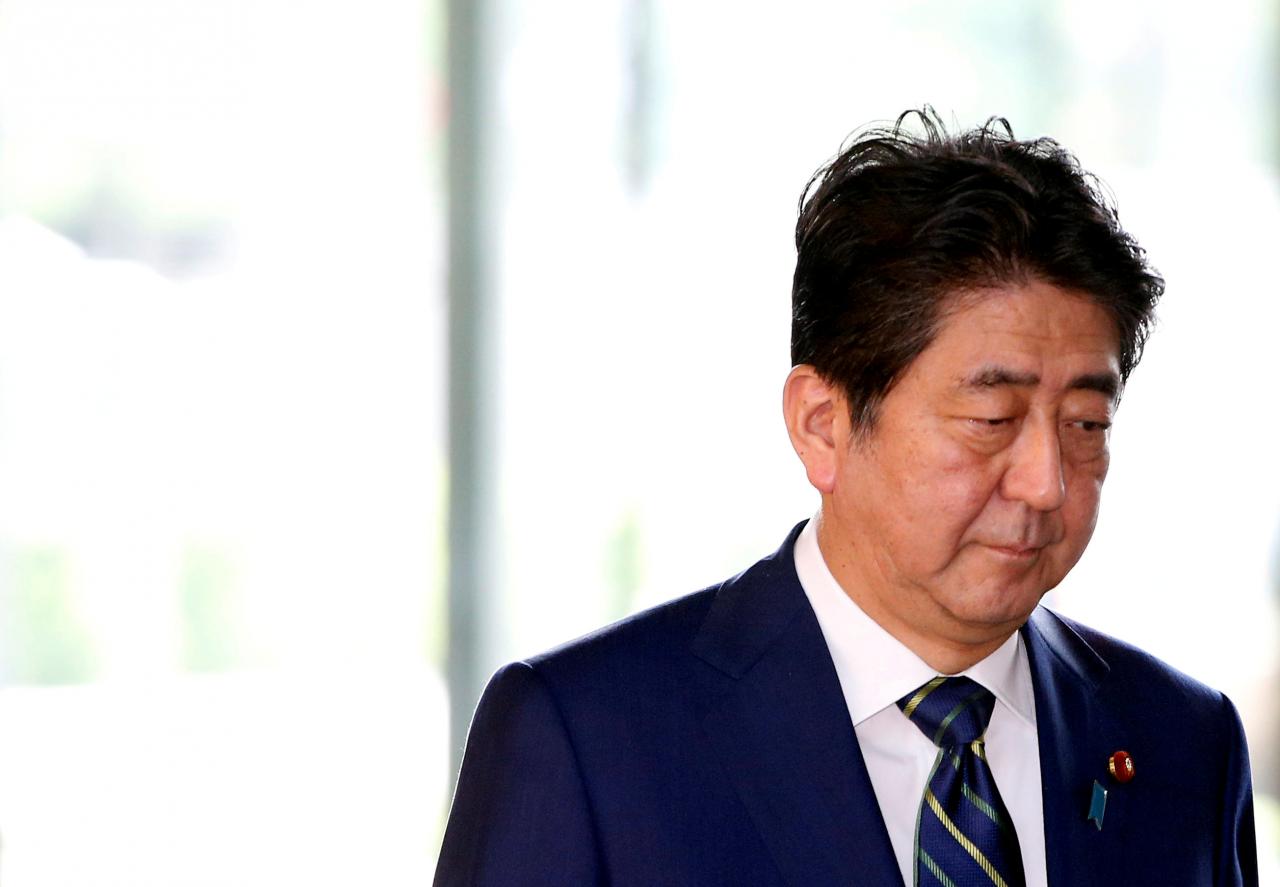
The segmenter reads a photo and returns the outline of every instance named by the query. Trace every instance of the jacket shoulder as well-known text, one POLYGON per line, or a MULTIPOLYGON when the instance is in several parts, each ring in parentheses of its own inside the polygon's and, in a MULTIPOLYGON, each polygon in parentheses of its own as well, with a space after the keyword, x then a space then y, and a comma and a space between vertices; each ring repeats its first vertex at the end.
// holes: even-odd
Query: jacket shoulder
POLYGON ((627 686, 634 677, 652 673, 653 669, 666 670, 686 663, 691 645, 702 625, 720 587, 715 585, 644 610, 525 660, 525 664, 539 673, 553 688, 582 682, 595 683, 606 679, 627 686))
POLYGON ((1215 719, 1220 718, 1224 708, 1230 708, 1231 704, 1221 692, 1205 684, 1141 648, 1073 619, 1048 610, 1047 614, 1063 628, 1081 640, 1103 663, 1107 672, 1106 681, 1108 685, 1124 691, 1126 698, 1141 700, 1160 707, 1179 707, 1190 713, 1202 713, 1215 719))

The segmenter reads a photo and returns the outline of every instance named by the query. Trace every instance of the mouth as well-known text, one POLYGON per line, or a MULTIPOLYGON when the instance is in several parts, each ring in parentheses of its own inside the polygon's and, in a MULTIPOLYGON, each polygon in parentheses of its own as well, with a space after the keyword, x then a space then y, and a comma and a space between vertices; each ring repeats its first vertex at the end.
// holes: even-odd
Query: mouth
POLYGON ((987 548, 1001 556, 1013 560, 1026 561, 1033 560, 1041 551, 1043 547, 1021 546, 1010 546, 986 545, 987 548))

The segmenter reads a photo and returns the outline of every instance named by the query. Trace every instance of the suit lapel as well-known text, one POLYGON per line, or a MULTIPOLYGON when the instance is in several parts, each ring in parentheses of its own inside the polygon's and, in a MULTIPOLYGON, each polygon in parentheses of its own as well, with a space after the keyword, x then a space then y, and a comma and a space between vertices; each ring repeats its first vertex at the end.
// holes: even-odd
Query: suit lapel
POLYGON ((1030 661, 1035 694, 1043 799, 1048 881, 1050 887, 1094 883, 1119 883, 1128 829, 1123 800, 1106 768, 1110 754, 1126 745, 1107 704, 1105 677, 1110 669, 1097 653, 1059 617, 1042 607, 1037 609, 1023 630, 1030 661), (1095 779, 1109 794, 1101 830, 1088 818, 1095 779))
MULTIPOLYGON (((717 670, 707 686, 713 700, 703 721, 704 730, 785 880, 796 885, 845 884, 872 887, 902 887, 902 881, 822 633, 795 574, 792 550, 798 526, 778 552, 723 585, 694 643, 692 652, 717 670)), ((1023 628, 1033 680, 1037 717, 1049 887, 1089 883, 1114 883, 1123 875, 1129 828, 1122 797, 1107 773, 1107 757, 1127 743, 1108 702, 1106 662, 1060 618, 1041 606, 1023 628), (1094 780, 1111 792, 1101 830, 1088 817, 1094 780)))
POLYGON ((710 683, 714 698, 702 727, 786 881, 795 885, 844 884, 871 887, 902 887, 901 878, 829 654, 817 622, 795 574, 792 549, 798 526, 778 553, 723 585, 694 645, 694 653, 717 670, 710 683))

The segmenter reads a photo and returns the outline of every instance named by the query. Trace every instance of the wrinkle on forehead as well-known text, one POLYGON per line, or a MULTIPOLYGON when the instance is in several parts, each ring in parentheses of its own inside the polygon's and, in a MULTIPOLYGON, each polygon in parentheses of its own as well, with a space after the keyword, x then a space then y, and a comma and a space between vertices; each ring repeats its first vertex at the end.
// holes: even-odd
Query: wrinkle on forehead
MULTIPOLYGON (((957 289, 944 297, 939 314, 940 323, 944 323, 953 317, 989 302, 1000 302, 1008 306, 1020 321, 1027 321, 1027 328, 1019 329, 1017 334, 1031 338, 1054 338, 1061 335, 1059 328, 1062 324, 1070 325, 1072 316, 1081 306, 1090 306, 1105 315, 1119 345, 1119 328, 1106 308, 1087 292, 1062 288, 1034 276, 1020 282, 998 283, 986 286, 957 289), (1045 290, 1054 291, 1059 306, 1065 310, 1046 313, 1039 311, 1020 296, 1045 290)), ((1007 332, 1007 317, 1002 321, 992 317, 991 321, 999 324, 1007 332)), ((978 322, 983 324, 983 319, 979 317, 978 322)))

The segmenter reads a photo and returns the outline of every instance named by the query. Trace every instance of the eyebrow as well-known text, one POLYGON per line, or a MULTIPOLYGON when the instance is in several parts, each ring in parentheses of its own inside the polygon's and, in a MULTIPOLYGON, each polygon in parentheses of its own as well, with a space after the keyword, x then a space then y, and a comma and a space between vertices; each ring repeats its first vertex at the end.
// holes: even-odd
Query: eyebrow
MULTIPOLYGON (((961 387, 982 389, 1002 386, 1031 387, 1040 384, 1040 378, 1036 373, 1022 372, 999 366, 985 366, 961 380, 961 387)), ((1073 378, 1067 386, 1068 390, 1083 390, 1094 391, 1113 399, 1117 398, 1121 383, 1116 373, 1105 372, 1101 373, 1086 373, 1073 378)))

